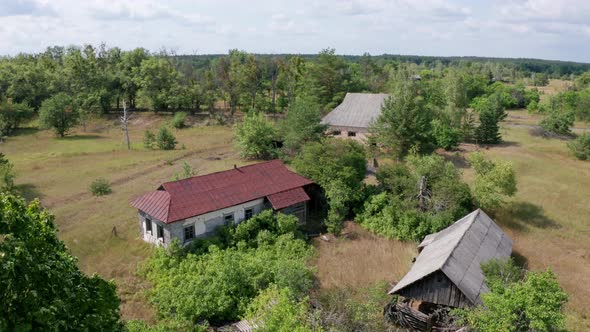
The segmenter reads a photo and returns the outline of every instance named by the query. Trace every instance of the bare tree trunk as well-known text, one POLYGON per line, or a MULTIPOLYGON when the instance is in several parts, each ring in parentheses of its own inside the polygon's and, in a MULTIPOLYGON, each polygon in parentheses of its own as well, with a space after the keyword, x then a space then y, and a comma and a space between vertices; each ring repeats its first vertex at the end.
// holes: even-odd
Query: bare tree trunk
POLYGON ((130 140, 128 130, 128 125, 129 117, 127 111, 126 103, 127 102, 123 101, 123 116, 121 117, 121 121, 123 129, 125 133, 126 145, 127 143, 128 150, 130 150, 130 140))
POLYGON ((276 75, 273 75, 271 82, 272 82, 271 86, 272 88, 272 111, 275 112, 276 108, 276 87, 277 79, 276 75))

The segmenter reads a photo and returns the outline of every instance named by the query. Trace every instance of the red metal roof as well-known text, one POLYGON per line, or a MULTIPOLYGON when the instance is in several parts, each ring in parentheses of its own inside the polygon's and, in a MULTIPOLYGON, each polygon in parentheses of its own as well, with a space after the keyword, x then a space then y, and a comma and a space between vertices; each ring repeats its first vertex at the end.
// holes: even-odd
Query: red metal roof
MULTIPOLYGON (((162 184, 157 191, 143 195, 131 201, 131 205, 166 223, 169 223, 254 200, 305 186, 314 182, 290 171, 279 159, 260 163, 224 171, 162 184)), ((300 193, 292 193, 278 200, 294 199, 294 197, 301 197, 300 193)))
POLYGON ((283 208, 299 203, 311 200, 303 188, 299 187, 293 189, 269 195, 267 197, 270 202, 275 210, 283 209, 283 208))

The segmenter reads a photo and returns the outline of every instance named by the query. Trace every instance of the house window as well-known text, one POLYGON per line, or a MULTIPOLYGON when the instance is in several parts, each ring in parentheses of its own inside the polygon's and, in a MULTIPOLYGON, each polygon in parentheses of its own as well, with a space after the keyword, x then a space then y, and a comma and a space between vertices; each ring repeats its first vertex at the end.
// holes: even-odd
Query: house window
POLYGON ((224 221, 226 225, 229 225, 233 223, 234 221, 234 214, 232 213, 230 214, 224 215, 224 221))
POLYGON ((245 212, 245 220, 247 220, 251 218, 253 214, 253 209, 249 208, 251 209, 246 209, 245 212))
POLYGON ((185 227, 184 230, 184 243, 193 239, 195 235, 194 232, 194 225, 190 225, 192 226, 185 227))
POLYGON ((164 238, 164 233, 163 226, 159 225, 157 225, 157 238, 165 239, 164 238))
POLYGON ((350 137, 354 137, 356 136, 356 132, 352 131, 348 131, 348 136, 350 137))
POLYGON ((332 130, 332 135, 337 136, 341 135, 341 131, 339 130, 334 130, 333 132, 332 130))
POLYGON ((145 221, 145 229, 146 233, 152 234, 152 221, 150 219, 146 218, 145 221))

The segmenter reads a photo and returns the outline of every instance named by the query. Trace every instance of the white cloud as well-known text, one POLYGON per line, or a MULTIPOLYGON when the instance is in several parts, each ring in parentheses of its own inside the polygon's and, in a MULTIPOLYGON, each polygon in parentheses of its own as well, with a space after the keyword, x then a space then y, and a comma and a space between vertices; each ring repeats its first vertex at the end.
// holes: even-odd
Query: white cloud
POLYGON ((23 51, 42 51, 46 46, 104 42, 127 49, 141 46, 155 51, 164 46, 183 52, 219 53, 235 48, 256 52, 285 52, 312 53, 329 46, 341 53, 409 53, 413 54, 547 57, 590 61, 590 46, 579 42, 580 38, 590 36, 590 0, 487 0, 483 1, 453 0, 305 0, 298 1, 276 0, 241 1, 237 0, 122 0, 0 0, 0 51, 13 54, 23 51))
POLYGON ((0 2, 0 17, 11 16, 54 16, 57 14, 51 5, 47 1, 41 0, 6 0, 0 2))

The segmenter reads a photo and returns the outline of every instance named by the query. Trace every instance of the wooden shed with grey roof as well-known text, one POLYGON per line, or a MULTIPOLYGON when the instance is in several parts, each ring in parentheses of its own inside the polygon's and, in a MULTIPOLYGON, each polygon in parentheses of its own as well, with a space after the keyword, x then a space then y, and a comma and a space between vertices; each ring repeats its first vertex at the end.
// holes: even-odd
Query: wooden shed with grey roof
POLYGON ((480 265, 492 259, 507 259, 512 253, 512 241, 484 211, 478 209, 464 217, 442 231, 426 236, 418 247, 420 252, 409 272, 397 283, 389 293, 424 302, 452 307, 471 307, 482 303, 481 295, 489 291, 485 283, 485 278, 480 265))
POLYGON ((367 93, 347 93, 342 103, 324 117, 321 121, 322 124, 327 125, 330 132, 335 136, 354 137, 363 138, 368 131, 370 123, 378 117, 381 113, 381 109, 384 102, 389 96, 388 94, 378 93, 379 94, 367 93))

